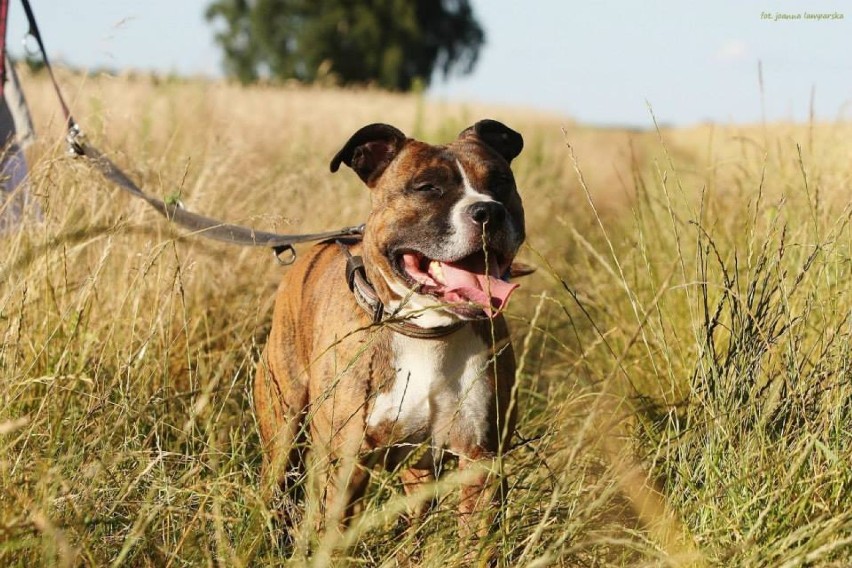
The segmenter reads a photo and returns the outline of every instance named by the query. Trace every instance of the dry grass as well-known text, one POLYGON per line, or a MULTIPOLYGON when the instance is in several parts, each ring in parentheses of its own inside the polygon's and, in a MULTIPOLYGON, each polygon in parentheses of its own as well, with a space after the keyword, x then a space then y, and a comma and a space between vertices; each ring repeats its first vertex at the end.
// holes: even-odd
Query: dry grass
MULTIPOLYGON (((852 557, 850 387, 852 373, 849 202, 852 127, 843 124, 700 128, 639 133, 585 128, 560 119, 511 109, 443 105, 386 93, 289 88, 252 88, 128 77, 87 79, 63 76, 76 116, 91 138, 155 195, 179 194, 191 210, 285 233, 357 224, 368 210, 368 196, 352 174, 328 174, 328 160, 353 131, 367 122, 386 121, 415 136, 441 142, 486 115, 504 121, 524 134, 527 145, 515 168, 527 209, 529 244, 522 255, 541 269, 526 281, 510 312, 520 363, 521 404, 520 445, 505 458, 512 485, 505 523, 493 538, 505 566, 706 565, 845 565, 852 557)), ((259 449, 248 389, 281 270, 266 251, 233 248, 179 235, 142 204, 118 192, 51 141, 61 139, 61 123, 46 80, 27 76, 25 83, 42 140, 31 152, 31 187, 45 217, 4 238, 0 267, 0 561, 5 565, 235 565, 453 566, 464 555, 455 539, 451 497, 416 530, 405 530, 393 512, 402 505, 394 478, 378 473, 362 519, 344 539, 321 540, 306 526, 283 538, 258 490, 259 449)))

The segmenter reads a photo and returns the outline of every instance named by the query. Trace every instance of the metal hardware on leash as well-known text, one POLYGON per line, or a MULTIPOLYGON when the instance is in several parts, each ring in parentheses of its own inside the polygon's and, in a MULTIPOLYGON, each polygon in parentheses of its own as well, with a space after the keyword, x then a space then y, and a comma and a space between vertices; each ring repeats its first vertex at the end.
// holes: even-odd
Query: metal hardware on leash
POLYGON ((28 31, 21 39, 22 46, 26 55, 29 57, 32 57, 39 54, 37 40, 32 31, 28 31), (32 44, 31 39, 37 43, 34 47, 32 44))
POLYGON ((354 237, 359 238, 364 235, 365 227, 363 223, 358 225, 341 228, 338 232, 339 233, 332 238, 324 240, 329 242, 339 240, 337 239, 348 237, 354 237))
POLYGON ((273 247, 273 254, 277 263, 281 266, 290 266, 296 259, 296 253, 295 248, 291 245, 285 245, 281 246, 273 247), (287 256, 283 256, 286 252, 287 256))
POLYGON ((85 153, 83 147, 83 141, 81 140, 84 136, 78 124, 75 123, 70 126, 66 135, 66 141, 68 145, 68 153, 74 156, 83 156, 85 153))

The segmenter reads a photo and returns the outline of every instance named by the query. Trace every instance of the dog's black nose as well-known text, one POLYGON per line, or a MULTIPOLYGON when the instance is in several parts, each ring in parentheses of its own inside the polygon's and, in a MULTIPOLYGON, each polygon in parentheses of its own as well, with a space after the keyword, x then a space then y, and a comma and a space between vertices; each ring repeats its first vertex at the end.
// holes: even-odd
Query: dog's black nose
POLYGON ((469 216, 472 221, 479 225, 485 225, 486 223, 492 226, 498 226, 502 224, 506 216, 506 209, 501 203, 494 201, 479 201, 469 206, 467 210, 469 216))

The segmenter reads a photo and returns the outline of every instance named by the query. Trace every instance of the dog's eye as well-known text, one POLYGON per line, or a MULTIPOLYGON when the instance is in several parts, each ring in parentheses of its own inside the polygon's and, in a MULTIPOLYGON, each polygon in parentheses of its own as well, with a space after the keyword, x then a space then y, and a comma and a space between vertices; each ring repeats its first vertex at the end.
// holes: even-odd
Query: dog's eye
POLYGON ((416 192, 421 193, 425 193, 442 194, 442 190, 438 187, 430 183, 422 183, 414 186, 413 188, 416 192))

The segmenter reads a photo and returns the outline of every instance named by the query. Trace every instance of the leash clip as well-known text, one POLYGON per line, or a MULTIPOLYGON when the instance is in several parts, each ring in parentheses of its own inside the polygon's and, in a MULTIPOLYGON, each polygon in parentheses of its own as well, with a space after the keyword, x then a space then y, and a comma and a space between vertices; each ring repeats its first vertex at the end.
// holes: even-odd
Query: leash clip
POLYGON ((39 54, 37 39, 33 31, 32 27, 26 32, 21 39, 21 43, 26 55, 32 58, 39 54), (33 46, 31 40, 36 42, 36 46, 33 46))
POLYGON ((68 153, 75 156, 83 156, 85 153, 82 140, 85 136, 82 132, 78 124, 72 123, 69 127, 66 137, 66 141, 68 145, 68 153))
POLYGON ((282 266, 290 266, 296 259, 296 251, 292 245, 281 245, 279 246, 273 247, 273 254, 278 264, 282 266))

